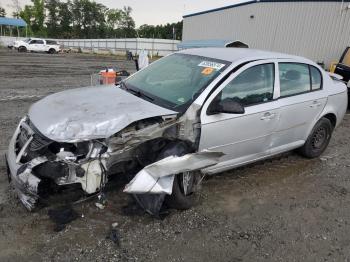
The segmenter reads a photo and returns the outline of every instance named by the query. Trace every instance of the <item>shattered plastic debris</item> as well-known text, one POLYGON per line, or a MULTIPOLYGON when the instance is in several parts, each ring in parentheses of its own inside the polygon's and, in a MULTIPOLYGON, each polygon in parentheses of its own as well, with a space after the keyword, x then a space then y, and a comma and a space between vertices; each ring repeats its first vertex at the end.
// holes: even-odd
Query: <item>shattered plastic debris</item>
POLYGON ((135 194, 133 195, 137 202, 143 210, 150 214, 159 218, 161 218, 162 217, 161 210, 165 197, 166 194, 135 194))
POLYGON ((120 245, 120 239, 119 234, 116 228, 112 228, 106 237, 106 239, 109 239, 119 247, 120 245))
POLYGON ((145 211, 140 205, 133 201, 134 202, 130 202, 126 205, 122 207, 122 211, 123 215, 128 216, 140 216, 145 214, 145 211))
POLYGON ((105 205, 104 205, 100 203, 96 202, 95 205, 96 207, 102 210, 105 208, 105 205))
POLYGON ((50 218, 55 224, 54 231, 57 232, 61 231, 61 230, 65 229, 66 225, 80 217, 76 211, 69 206, 65 206, 57 209, 51 209, 48 211, 48 215, 50 218))

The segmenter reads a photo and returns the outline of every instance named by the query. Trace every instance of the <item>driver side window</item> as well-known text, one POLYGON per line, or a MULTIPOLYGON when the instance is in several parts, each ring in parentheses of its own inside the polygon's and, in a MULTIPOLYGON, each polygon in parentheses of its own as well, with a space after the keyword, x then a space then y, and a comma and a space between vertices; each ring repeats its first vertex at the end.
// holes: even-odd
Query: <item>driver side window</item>
POLYGON ((221 92, 221 100, 229 98, 234 100, 240 103, 244 106, 248 106, 261 103, 267 102, 273 100, 274 82, 275 76, 274 65, 273 63, 267 64, 257 65, 247 69, 235 78, 228 84, 224 88, 221 92))

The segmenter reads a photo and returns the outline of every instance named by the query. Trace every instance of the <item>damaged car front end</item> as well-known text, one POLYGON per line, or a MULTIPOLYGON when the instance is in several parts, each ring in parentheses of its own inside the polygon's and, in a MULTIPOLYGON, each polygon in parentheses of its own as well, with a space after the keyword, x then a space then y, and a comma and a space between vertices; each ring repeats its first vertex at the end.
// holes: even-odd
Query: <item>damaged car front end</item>
POLYGON ((30 109, 27 116, 21 120, 10 142, 6 159, 9 171, 9 177, 17 192, 20 200, 28 210, 33 210, 48 196, 62 187, 73 186, 78 187, 87 195, 101 192, 112 177, 122 176, 127 180, 124 192, 132 194, 140 205, 148 212, 153 214, 157 213, 167 196, 177 209, 189 207, 186 197, 192 194, 201 179, 199 172, 194 172, 218 163, 222 153, 206 151, 198 152, 200 133, 199 106, 192 102, 226 67, 225 63, 214 61, 206 61, 201 57, 177 54, 162 59, 136 74, 117 86, 111 86, 73 89, 48 96, 34 104, 30 109), (177 75, 168 80, 175 71, 171 68, 174 64, 191 69, 192 81, 187 75, 179 80, 177 75), (160 81, 163 73, 168 73, 168 78, 160 81), (190 84, 192 88, 184 88, 190 84))
POLYGON ((21 121, 14 134, 10 142, 7 157, 6 155, 9 172, 9 179, 13 184, 18 194, 19 198, 28 210, 33 210, 36 206, 40 197, 45 197, 60 186, 64 186, 72 184, 80 184, 82 189, 88 194, 94 193, 101 189, 105 182, 103 171, 106 165, 106 146, 101 142, 97 140, 93 141, 72 143, 59 143, 45 137, 33 126, 28 117, 24 117, 21 121))

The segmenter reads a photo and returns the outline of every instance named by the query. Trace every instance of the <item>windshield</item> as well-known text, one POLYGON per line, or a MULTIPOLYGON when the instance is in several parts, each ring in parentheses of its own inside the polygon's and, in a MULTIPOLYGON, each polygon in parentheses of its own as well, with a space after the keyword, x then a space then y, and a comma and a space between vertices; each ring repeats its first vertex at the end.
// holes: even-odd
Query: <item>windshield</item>
POLYGON ((29 43, 31 39, 29 37, 28 39, 24 39, 23 41, 29 43))
POLYGON ((226 69, 229 62, 205 57, 182 54, 173 54, 157 61, 151 64, 146 68, 127 79, 124 84, 127 89, 132 89, 132 91, 142 93, 147 96, 152 98, 152 102, 161 106, 180 112, 185 110, 194 100, 222 71, 226 69))

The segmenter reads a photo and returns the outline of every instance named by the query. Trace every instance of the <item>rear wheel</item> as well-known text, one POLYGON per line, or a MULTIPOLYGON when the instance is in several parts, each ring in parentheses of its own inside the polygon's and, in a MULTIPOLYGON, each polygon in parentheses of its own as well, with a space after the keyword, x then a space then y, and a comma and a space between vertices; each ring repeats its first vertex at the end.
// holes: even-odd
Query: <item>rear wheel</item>
POLYGON ((25 46, 21 46, 18 48, 18 52, 27 52, 27 48, 25 46))
POLYGON ((51 54, 55 54, 56 52, 56 50, 52 48, 50 49, 49 49, 48 53, 51 54))
POLYGON ((166 197, 165 202, 168 207, 177 209, 181 210, 185 210, 190 208, 193 206, 194 200, 194 191, 193 193, 195 182, 195 177, 193 172, 185 172, 175 176, 173 186, 173 190, 171 195, 166 197))
POLYGON ((322 118, 317 122, 308 138, 305 143, 304 146, 299 149, 299 153, 305 157, 310 158, 314 158, 318 157, 324 152, 328 145, 330 141, 333 130, 333 126, 329 120, 325 118, 322 118))

